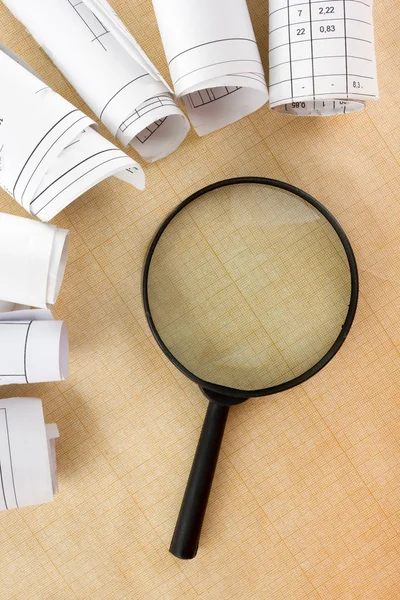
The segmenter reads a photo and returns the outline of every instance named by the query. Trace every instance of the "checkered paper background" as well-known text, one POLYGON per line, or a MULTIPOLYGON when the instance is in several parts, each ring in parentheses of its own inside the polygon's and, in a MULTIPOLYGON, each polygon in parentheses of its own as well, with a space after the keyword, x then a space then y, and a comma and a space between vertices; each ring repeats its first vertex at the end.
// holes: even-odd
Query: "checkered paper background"
MULTIPOLYGON (((71 229, 71 247, 66 276, 54 314, 68 322, 71 346, 70 376, 66 383, 2 388, 0 397, 24 395, 42 397, 47 422, 59 424, 58 461, 60 492, 53 504, 0 514, 0 599, 4 600, 397 600, 400 593, 400 10, 397 0, 375 1, 376 38, 381 101, 369 104, 365 113, 327 119, 298 119, 274 114, 266 107, 236 124, 202 139, 192 131, 177 153, 146 168, 147 190, 141 193, 112 178, 87 193, 54 220, 55 225, 71 229), (201 393, 166 361, 150 335, 141 306, 140 283, 143 261, 150 239, 165 215, 192 191, 219 179, 243 175, 257 175, 283 179, 312 193, 336 215, 350 237, 360 268, 361 298, 354 326, 343 349, 325 369, 300 387, 270 398, 253 400, 231 411, 198 556, 194 561, 181 562, 167 552, 206 406, 201 393)), ((25 30, 0 6, 0 40, 27 60, 51 86, 84 111, 90 111, 25 30)), ((164 75, 168 73, 150 0, 113 0, 113 6, 164 75)), ((248 0, 265 67, 268 47, 267 0, 248 0)), ((0 210, 25 215, 15 201, 0 192, 0 210)))

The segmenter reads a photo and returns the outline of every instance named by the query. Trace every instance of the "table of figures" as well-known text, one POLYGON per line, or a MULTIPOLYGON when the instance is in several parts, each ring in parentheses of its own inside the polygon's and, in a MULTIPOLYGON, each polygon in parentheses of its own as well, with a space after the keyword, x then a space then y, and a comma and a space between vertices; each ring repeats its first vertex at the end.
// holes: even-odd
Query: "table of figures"
POLYGON ((372 12, 372 0, 270 0, 269 30, 270 94, 270 107, 278 111, 307 116, 330 115, 341 113, 356 112, 363 109, 366 100, 378 98, 378 93, 372 12))

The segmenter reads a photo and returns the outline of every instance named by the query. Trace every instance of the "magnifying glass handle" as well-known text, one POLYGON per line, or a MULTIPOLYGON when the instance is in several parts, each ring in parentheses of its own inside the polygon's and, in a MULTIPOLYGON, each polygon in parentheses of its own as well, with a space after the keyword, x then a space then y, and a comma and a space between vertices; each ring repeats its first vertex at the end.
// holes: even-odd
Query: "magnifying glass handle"
POLYGON ((195 456, 170 547, 170 552, 179 559, 191 559, 196 556, 203 522, 218 458, 220 448, 229 411, 229 408, 210 401, 200 436, 195 456))

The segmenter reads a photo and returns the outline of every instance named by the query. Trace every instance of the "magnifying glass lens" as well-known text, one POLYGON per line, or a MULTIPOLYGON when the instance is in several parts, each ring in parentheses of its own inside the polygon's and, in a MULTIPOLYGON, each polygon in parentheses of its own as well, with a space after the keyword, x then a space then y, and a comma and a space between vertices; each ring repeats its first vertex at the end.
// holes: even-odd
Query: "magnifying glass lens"
POLYGON ((147 289, 151 317, 158 334, 166 348, 185 369, 203 381, 238 390, 264 390, 290 381, 302 375, 324 358, 339 337, 348 313, 352 287, 349 263, 343 244, 335 229, 319 210, 296 194, 272 185, 252 183, 247 185, 236 184, 215 189, 190 202, 176 214, 163 231, 154 249, 148 274, 147 289))

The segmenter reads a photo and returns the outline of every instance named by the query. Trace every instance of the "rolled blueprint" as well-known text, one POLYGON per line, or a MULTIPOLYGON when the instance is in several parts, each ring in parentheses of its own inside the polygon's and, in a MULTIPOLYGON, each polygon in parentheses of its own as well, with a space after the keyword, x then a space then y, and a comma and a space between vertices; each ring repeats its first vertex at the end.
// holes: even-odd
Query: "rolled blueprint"
POLYGON ((43 83, 32 71, 4 46, 0 46, 1 93, 0 98, 0 185, 30 213, 44 221, 50 220, 80 195, 107 177, 114 175, 143 190, 144 176, 142 169, 132 159, 101 136, 93 128, 95 122, 43 83))
POLYGON ((170 89, 134 39, 105 0, 5 0, 4 3, 25 26, 97 116, 109 130, 124 146, 131 145, 145 160, 152 162, 169 154, 177 148, 186 136, 189 126, 187 119, 175 103, 170 89))
POLYGON ((183 101, 192 124, 199 135, 204 135, 219 129, 255 111, 267 102, 268 96, 263 69, 248 10, 246 0, 153 0, 154 7, 176 95, 183 101))
POLYGON ((15 309, 14 304, 21 304, 43 308, 55 303, 59 293, 65 270, 67 258, 69 232, 51 225, 28 219, 7 214, 0 213, 0 300, 0 311, 4 312, 15 309))
POLYGON ((64 380, 67 376, 68 370, 68 338, 67 331, 64 321, 54 321, 50 310, 24 310, 4 313, 0 314, 0 385, 47 382, 64 380))
POLYGON ((55 441, 59 436, 56 424, 45 425, 41 400, 33 398, 8 398, 0 401, 0 510, 6 510, 51 502, 57 492, 57 479, 55 449, 55 441))
POLYGON ((303 116, 328 116, 342 113, 357 112, 363 109, 367 100, 374 100, 378 98, 378 92, 372 11, 372 0, 355 1, 351 0, 337 0, 333 1, 311 0, 302 3, 297 0, 269 0, 269 15, 270 107, 281 112, 303 116))

